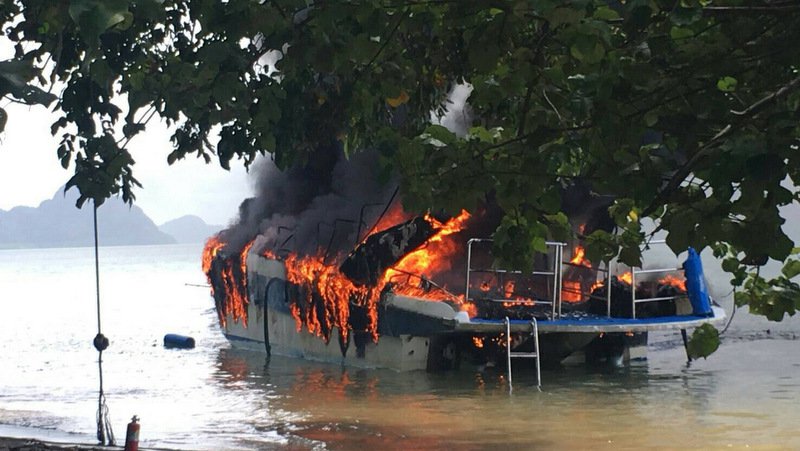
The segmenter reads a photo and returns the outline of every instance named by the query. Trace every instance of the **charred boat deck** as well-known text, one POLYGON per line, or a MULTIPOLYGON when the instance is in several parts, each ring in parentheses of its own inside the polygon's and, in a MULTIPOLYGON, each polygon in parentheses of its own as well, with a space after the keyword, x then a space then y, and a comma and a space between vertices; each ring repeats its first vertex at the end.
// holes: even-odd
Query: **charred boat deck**
MULTIPOLYGON (((712 307, 712 315, 707 317, 679 315, 645 318, 619 318, 588 314, 579 316, 571 316, 567 315, 551 320, 538 320, 538 330, 540 334, 564 332, 575 333, 635 333, 662 330, 677 330, 698 327, 706 323, 715 324, 725 320, 725 311, 719 307, 712 307)), ((505 332, 505 319, 493 319, 473 318, 466 322, 457 322, 453 331, 460 332, 492 334, 505 332)), ((530 320, 512 319, 510 323, 511 332, 521 333, 530 332, 530 320)))
POLYGON ((662 330, 685 330, 724 320, 725 311, 712 305, 703 281, 702 267, 696 253, 680 266, 630 268, 624 275, 612 270, 611 261, 593 267, 582 259, 582 248, 575 246, 572 259, 564 258, 565 243, 551 241, 530 272, 499 269, 493 257, 472 248, 491 249, 491 240, 473 238, 453 245, 462 248, 466 271, 450 271, 437 280, 437 275, 401 266, 407 257, 426 249, 432 238, 449 227, 427 217, 414 219, 370 236, 338 266, 326 262, 325 256, 279 256, 267 250, 261 235, 238 254, 224 256, 212 247, 205 262, 224 334, 231 342, 277 354, 367 368, 438 371, 503 362, 517 356, 553 365, 582 350, 587 359, 624 360, 640 357, 647 347, 647 332, 662 330), (452 293, 441 279, 464 288, 463 294, 452 293), (683 271, 685 280, 673 275, 683 271), (247 253, 251 246, 262 251, 247 253))

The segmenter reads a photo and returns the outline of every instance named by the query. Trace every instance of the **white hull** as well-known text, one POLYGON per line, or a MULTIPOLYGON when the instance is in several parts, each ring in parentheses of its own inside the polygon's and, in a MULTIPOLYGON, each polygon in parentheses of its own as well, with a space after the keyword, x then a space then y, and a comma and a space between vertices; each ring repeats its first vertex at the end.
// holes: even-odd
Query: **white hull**
MULTIPOLYGON (((470 346, 473 336, 492 337, 505 332, 503 320, 472 320, 445 303, 425 301, 389 293, 381 302, 381 306, 392 311, 391 315, 383 314, 384 330, 376 343, 364 332, 352 333, 346 343, 340 343, 338 329, 330 331, 328 342, 304 329, 300 330, 289 309, 289 299, 285 291, 286 281, 285 267, 282 262, 251 254, 247 261, 248 300, 248 327, 228 316, 224 328, 225 335, 234 345, 279 355, 365 368, 385 368, 401 371, 449 369, 458 367, 463 349, 470 346)), ((625 345, 624 355, 631 355, 628 348, 638 348, 635 358, 642 358, 641 350, 646 348, 646 332, 653 330, 676 330, 696 327, 705 323, 717 323, 724 319, 724 310, 714 307, 712 317, 704 318, 686 315, 666 318, 637 319, 601 318, 586 320, 539 320, 538 325, 545 360, 559 361, 575 351, 580 350, 600 334, 632 335, 637 333, 638 338, 625 345)), ((523 336, 531 331, 529 321, 511 320, 510 331, 523 336)), ((476 357, 473 348, 471 356, 476 357)))

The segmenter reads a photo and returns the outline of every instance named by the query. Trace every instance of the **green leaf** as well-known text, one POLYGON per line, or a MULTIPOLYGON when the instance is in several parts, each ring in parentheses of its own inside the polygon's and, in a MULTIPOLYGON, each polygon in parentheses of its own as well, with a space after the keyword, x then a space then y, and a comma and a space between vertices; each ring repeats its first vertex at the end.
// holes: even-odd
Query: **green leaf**
POLYGON ((570 48, 571 55, 580 61, 589 64, 594 64, 599 62, 605 54, 605 49, 599 39, 595 36, 583 35, 579 35, 574 44, 570 48))
POLYGON ((453 144, 457 138, 452 132, 445 127, 440 125, 434 124, 426 128, 424 133, 420 137, 424 141, 437 147, 453 144))
POLYGON ((482 126, 471 127, 468 134, 468 139, 476 139, 481 142, 493 144, 499 139, 501 138, 501 130, 495 129, 489 130, 482 126))
POLYGON ((659 117, 658 112, 655 110, 650 110, 645 114, 643 119, 644 119, 645 124, 649 127, 653 127, 654 126, 658 123, 659 117))
POLYGON ((488 43, 480 42, 469 47, 468 52, 468 57, 469 63, 473 65, 478 72, 485 73, 489 73, 497 67, 497 61, 500 56, 501 50, 496 45, 488 43))
POLYGON ((690 29, 676 26, 673 26, 670 31, 670 37, 674 40, 682 40, 690 38, 694 36, 694 32, 690 29))
POLYGON ((593 15, 593 17, 599 20, 614 20, 620 18, 619 14, 614 10, 606 6, 603 6, 596 9, 593 15))
POLYGON ((618 247, 613 235, 603 230, 598 230, 591 233, 584 241, 585 245, 586 258, 593 262, 602 262, 607 261, 616 256, 618 247))
POLYGON ((70 16, 79 27, 81 34, 88 40, 93 43, 97 41, 100 35, 118 24, 122 24, 131 17, 129 10, 129 2, 125 0, 71 0, 68 11, 70 16))
POLYGON ((545 238, 541 236, 537 236, 532 239, 531 248, 535 251, 541 253, 547 253, 547 247, 545 238))
POLYGON ((738 83, 737 79, 729 76, 726 76, 719 79, 716 86, 720 91, 725 92, 734 92, 736 89, 738 83))
POLYGON ((687 348, 689 355, 692 359, 696 359, 700 357, 706 358, 717 350, 720 344, 719 333, 712 325, 707 323, 695 329, 688 343, 687 348))
POLYGON ((642 258, 641 251, 638 246, 626 246, 621 248, 619 256, 619 260, 623 263, 629 266, 633 267, 637 267, 641 266, 642 262, 642 258))
POLYGON ((791 279, 800 274, 800 261, 796 260, 789 260, 782 269, 782 273, 787 279, 791 279))
POLYGON ((730 273, 734 273, 739 269, 740 265, 739 261, 735 258, 725 258, 722 263, 722 267, 723 271, 730 273))
POLYGON ((10 94, 14 97, 30 105, 37 104, 48 106, 58 97, 37 87, 29 83, 40 73, 39 69, 35 68, 30 60, 8 60, 0 62, 0 93, 6 92, 10 94))
POLYGON ((631 199, 623 199, 616 199, 613 204, 607 209, 610 215, 617 225, 622 226, 633 220, 634 221, 638 219, 638 213, 635 207, 635 202, 631 199))
POLYGON ((690 8, 679 6, 673 9, 669 19, 676 25, 681 26, 690 25, 702 18, 702 9, 698 7, 694 8, 690 8))
POLYGON ((546 191, 539 197, 538 202, 541 207, 545 212, 550 213, 556 213, 560 209, 561 203, 561 198, 560 191, 555 188, 551 188, 546 191))
POLYGON ((578 22, 585 17, 585 13, 580 8, 566 7, 554 8, 546 17, 549 21, 552 28, 555 28, 561 25, 568 24, 573 24, 578 22))

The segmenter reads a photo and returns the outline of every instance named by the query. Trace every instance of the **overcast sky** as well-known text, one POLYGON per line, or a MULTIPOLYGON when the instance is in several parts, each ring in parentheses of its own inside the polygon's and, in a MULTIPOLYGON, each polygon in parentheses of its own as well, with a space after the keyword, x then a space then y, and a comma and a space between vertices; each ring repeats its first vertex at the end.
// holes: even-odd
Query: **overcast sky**
MULTIPOLYGON (((155 118, 147 125, 147 130, 133 139, 128 147, 135 160, 134 175, 144 186, 135 192, 137 198, 136 203, 157 225, 189 213, 199 216, 211 224, 225 225, 235 217, 240 202, 252 194, 251 181, 241 164, 232 161, 230 173, 221 168, 215 160, 208 165, 192 156, 169 167, 166 158, 171 149, 167 127, 155 118)), ((50 126, 57 117, 42 107, 28 107, 15 104, 7 105, 2 106, 10 114, 5 130, 0 136, 0 209, 7 210, 19 205, 36 206, 44 200, 52 198, 54 194, 71 176, 74 166, 64 171, 55 155, 59 139, 50 135, 50 126)))

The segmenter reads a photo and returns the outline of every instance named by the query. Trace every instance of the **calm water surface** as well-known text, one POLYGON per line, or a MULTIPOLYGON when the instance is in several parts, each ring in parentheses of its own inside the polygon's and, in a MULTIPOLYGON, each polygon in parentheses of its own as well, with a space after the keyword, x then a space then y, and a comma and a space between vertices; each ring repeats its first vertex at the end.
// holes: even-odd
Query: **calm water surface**
MULTIPOLYGON (((738 312, 720 350, 710 358, 687 367, 678 335, 651 336, 649 360, 618 369, 588 369, 580 365, 543 372, 544 388, 537 392, 532 374, 516 371, 513 396, 509 394, 501 371, 436 374, 347 369, 336 366, 276 357, 267 362, 265 355, 234 349, 221 335, 208 290, 185 285, 205 282, 199 268, 200 245, 101 248, 102 329, 112 342, 104 357, 104 376, 110 416, 119 443, 124 441, 125 423, 135 414, 141 417, 141 446, 192 449, 342 449, 365 448, 412 449, 563 448, 604 449, 667 448, 738 448, 775 449, 800 448, 800 341, 800 324, 794 317, 777 325, 738 312), (192 335, 199 345, 192 351, 167 350, 160 345, 165 332, 192 335)), ((98 381, 97 354, 90 342, 97 332, 92 248, 0 251, 0 435, 20 435, 92 443, 94 436, 98 381)))

